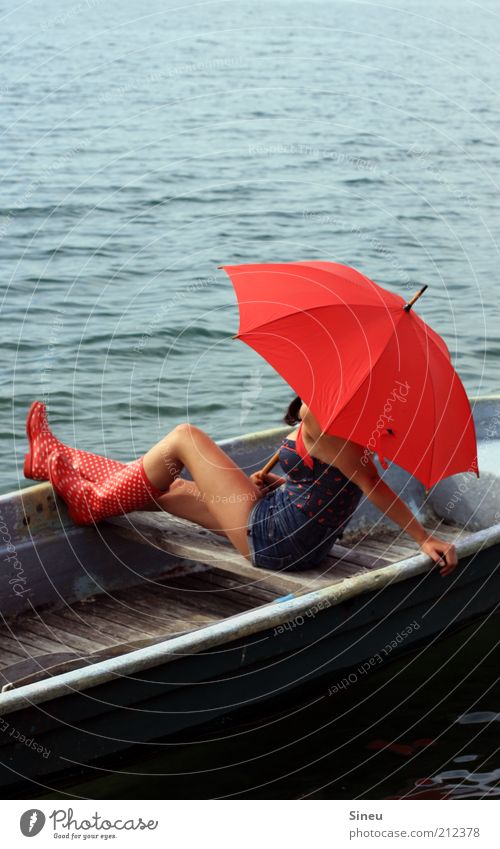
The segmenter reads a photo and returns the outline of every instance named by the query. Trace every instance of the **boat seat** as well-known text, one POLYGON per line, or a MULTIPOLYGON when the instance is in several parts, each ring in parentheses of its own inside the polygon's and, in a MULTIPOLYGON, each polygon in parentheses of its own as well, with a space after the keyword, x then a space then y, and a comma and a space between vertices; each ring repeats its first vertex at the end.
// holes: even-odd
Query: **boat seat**
MULTIPOLYGON (((160 511, 140 511, 107 520, 119 534, 145 545, 152 545, 169 554, 228 572, 254 586, 266 586, 296 595, 326 586, 354 575, 395 563, 420 553, 420 546, 396 525, 392 530, 384 524, 355 529, 342 537, 342 542, 333 545, 328 556, 312 569, 280 572, 254 567, 243 556, 238 553, 227 539, 206 530, 191 522, 160 511)), ((431 533, 440 534, 445 540, 454 541, 472 532, 461 525, 446 523, 429 508, 422 525, 431 533)))
POLYGON ((120 534, 137 542, 157 547, 171 555, 219 568, 230 572, 238 577, 250 579, 252 583, 276 585, 278 580, 281 592, 302 592, 309 588, 309 583, 300 577, 300 573, 293 574, 254 568, 243 556, 239 554, 228 540, 200 527, 192 522, 161 512, 138 511, 123 517, 115 517, 107 520, 120 534))

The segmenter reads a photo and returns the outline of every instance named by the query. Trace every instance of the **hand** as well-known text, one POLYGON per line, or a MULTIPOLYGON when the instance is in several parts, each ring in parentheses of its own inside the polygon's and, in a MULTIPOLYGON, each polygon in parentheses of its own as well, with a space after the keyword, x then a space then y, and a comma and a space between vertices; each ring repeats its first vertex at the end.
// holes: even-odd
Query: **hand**
POLYGON ((439 564, 440 570, 440 575, 443 577, 448 575, 455 569, 458 564, 458 559, 454 545, 446 542, 434 536, 429 536, 421 545, 421 550, 432 558, 435 562, 439 564))
POLYGON ((262 473, 259 471, 255 472, 249 476, 251 481, 255 484, 259 492, 259 496, 262 497, 266 494, 267 487, 264 480, 262 473))
POLYGON ((265 476, 260 470, 250 475, 250 478, 258 488, 262 497, 274 489, 286 482, 286 479, 272 473, 267 473, 265 476))

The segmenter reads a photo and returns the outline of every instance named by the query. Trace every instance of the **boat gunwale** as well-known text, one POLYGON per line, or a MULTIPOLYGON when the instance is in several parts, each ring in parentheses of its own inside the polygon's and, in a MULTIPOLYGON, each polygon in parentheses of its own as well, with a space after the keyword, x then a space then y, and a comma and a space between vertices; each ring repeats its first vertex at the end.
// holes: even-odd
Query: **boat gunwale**
MULTIPOLYGON (((0 716, 56 698, 83 691, 108 682, 119 676, 131 676, 135 673, 176 660, 187 653, 196 654, 283 624, 306 612, 311 608, 326 602, 329 609, 351 598, 421 574, 434 568, 436 564, 427 554, 420 553, 387 566, 347 578, 328 586, 285 601, 275 601, 229 617, 211 625, 204 626, 179 637, 168 638, 161 642, 71 671, 0 694, 0 716)), ((500 543, 500 522, 487 528, 473 533, 455 543, 459 560, 500 543)))

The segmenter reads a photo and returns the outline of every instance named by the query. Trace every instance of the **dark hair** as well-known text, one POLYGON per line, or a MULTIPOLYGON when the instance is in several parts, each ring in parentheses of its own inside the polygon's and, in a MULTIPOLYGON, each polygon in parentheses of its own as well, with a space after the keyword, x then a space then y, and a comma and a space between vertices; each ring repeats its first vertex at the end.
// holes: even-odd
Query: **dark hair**
POLYGON ((298 396, 296 396, 289 405, 287 409, 283 420, 287 424, 291 426, 295 424, 300 420, 299 415, 299 411, 302 404, 302 399, 298 396))

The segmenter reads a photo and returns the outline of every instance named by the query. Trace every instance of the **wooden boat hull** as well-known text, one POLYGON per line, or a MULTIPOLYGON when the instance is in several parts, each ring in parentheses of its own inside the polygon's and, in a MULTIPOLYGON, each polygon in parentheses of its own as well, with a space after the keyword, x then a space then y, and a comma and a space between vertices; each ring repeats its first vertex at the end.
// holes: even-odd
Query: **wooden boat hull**
MULTIPOLYGON (((495 609, 500 601, 500 513, 496 524, 491 522, 500 506, 496 482, 485 475, 488 498, 485 517, 463 515, 464 523, 484 524, 457 542, 460 564, 451 578, 443 579, 422 554, 283 600, 278 599, 177 637, 12 690, 0 695, 0 784, 14 786, 27 776, 44 786, 59 774, 80 771, 100 758, 198 726, 246 707, 289 694, 303 686, 322 683, 325 696, 332 699, 332 712, 341 693, 371 671, 495 609)), ((144 559, 145 544, 134 545, 110 525, 98 534, 92 530, 70 528, 62 555, 55 514, 48 500, 45 520, 40 519, 39 538, 42 542, 42 563, 58 549, 63 562, 56 581, 46 581, 36 568, 36 544, 25 541, 21 559, 35 589, 36 603, 49 604, 60 592, 76 598, 122 581, 112 572, 113 561, 95 561, 96 545, 118 546, 122 556, 146 578, 165 565, 164 552, 152 551, 144 559), (74 565, 85 558, 88 586, 74 585, 74 565), (41 529, 50 530, 42 540, 41 529)), ((478 440, 499 440, 500 399, 483 399, 476 404, 478 440)), ((244 467, 259 463, 276 444, 276 434, 253 440, 253 452, 247 451, 249 441, 224 443, 244 467)), ((8 517, 13 540, 20 525, 14 494, 1 502, 2 517, 8 517)), ((23 615, 26 596, 15 597, 4 590, 4 613, 23 615)), ((183 559, 181 571, 200 568, 196 560, 183 559)), ((448 483, 442 501, 441 510, 451 503, 448 483)), ((172 555, 172 573, 181 568, 172 555)), ((36 537, 36 518, 31 517, 30 526, 36 537)), ((414 497, 423 494, 416 483, 414 497)))
POLYGON ((325 696, 335 697, 383 663, 449 632, 454 628, 491 610, 500 601, 500 544, 462 561, 451 591, 437 574, 418 575, 404 582, 404 597, 399 583, 330 606, 318 600, 307 610, 276 626, 227 643, 222 650, 208 650, 178 658, 135 673, 130 677, 114 679, 83 692, 69 693, 43 703, 43 713, 36 706, 20 708, 0 718, 2 737, 0 781, 4 785, 15 784, 20 777, 31 776, 43 784, 53 773, 76 771, 97 758, 204 723, 243 707, 270 699, 317 679, 324 680, 325 696))

